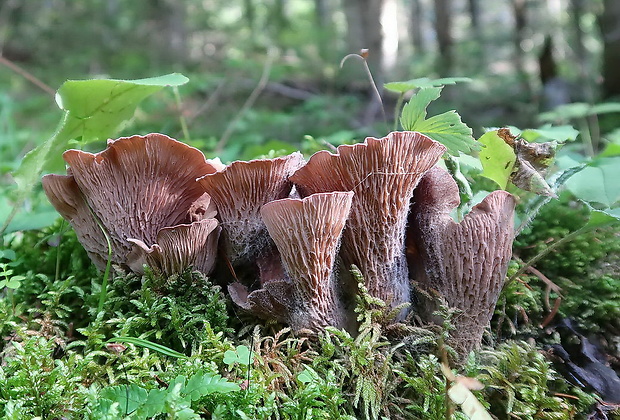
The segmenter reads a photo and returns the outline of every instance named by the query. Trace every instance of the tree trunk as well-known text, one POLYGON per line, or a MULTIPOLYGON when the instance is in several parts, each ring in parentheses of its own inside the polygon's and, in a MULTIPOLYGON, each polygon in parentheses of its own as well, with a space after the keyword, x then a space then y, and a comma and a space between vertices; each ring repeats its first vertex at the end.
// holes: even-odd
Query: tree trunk
POLYGON ((439 54, 436 67, 439 74, 443 76, 447 76, 451 74, 453 66, 453 50, 452 27, 452 17, 451 4, 450 0, 435 0, 434 4, 435 8, 435 28, 437 39, 439 54))
POLYGON ((470 17, 470 21, 471 27, 477 40, 481 38, 480 9, 479 4, 479 0, 468 0, 468 9, 470 17))
POLYGON ((618 63, 620 63, 620 1, 616 0, 604 0, 604 12, 600 15, 599 20, 603 41, 604 50, 603 54, 602 73, 603 79, 602 94, 603 98, 607 98, 620 96, 620 73, 618 70, 618 63))
POLYGON ((414 53, 420 55, 425 53, 425 47, 423 35, 423 9, 422 5, 421 0, 411 0, 411 4, 409 24, 409 34, 412 44, 414 48, 414 53))
POLYGON ((347 23, 347 37, 350 53, 359 53, 361 49, 369 49, 368 62, 376 77, 381 80, 383 62, 382 39, 382 29, 380 20, 383 2, 382 0, 344 0, 344 7, 347 23))
POLYGON ((527 96, 526 100, 532 97, 531 89, 523 57, 524 53, 522 45, 526 35, 527 23, 527 16, 526 12, 527 0, 511 0, 515 25, 514 32, 514 56, 513 56, 515 71, 517 75, 519 83, 522 87, 523 92, 525 92, 527 96))

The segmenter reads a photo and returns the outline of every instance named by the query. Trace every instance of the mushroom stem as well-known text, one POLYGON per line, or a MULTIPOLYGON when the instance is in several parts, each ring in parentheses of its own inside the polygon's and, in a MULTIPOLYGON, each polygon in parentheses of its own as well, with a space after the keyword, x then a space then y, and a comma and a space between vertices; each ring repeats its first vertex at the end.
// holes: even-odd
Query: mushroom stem
POLYGON ((328 326, 344 327, 347 323, 344 310, 338 298, 336 284, 333 274, 333 268, 340 237, 351 207, 353 192, 336 192, 311 195, 303 199, 282 199, 265 204, 261 210, 261 214, 269 232, 280 252, 284 267, 291 280, 294 293, 294 300, 299 306, 290 310, 289 323, 295 331, 306 329, 316 331, 328 326))
POLYGON ((514 236, 513 218, 516 201, 512 195, 504 191, 495 191, 490 194, 457 224, 449 214, 460 202, 458 187, 447 171, 437 167, 429 171, 421 180, 414 194, 408 241, 411 245, 407 252, 411 257, 413 277, 420 287, 430 293, 439 293, 450 307, 458 309, 460 313, 453 320, 455 329, 450 332, 450 344, 456 349, 461 361, 474 349, 481 345, 483 334, 491 318, 506 275, 507 269, 512 253, 512 244, 514 236))

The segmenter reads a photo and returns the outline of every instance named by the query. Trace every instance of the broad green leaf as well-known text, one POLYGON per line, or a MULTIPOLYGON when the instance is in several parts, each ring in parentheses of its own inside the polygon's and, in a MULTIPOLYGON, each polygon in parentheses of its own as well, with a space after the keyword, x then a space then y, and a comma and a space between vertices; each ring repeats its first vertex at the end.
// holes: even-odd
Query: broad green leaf
POLYGON ((587 226, 593 228, 600 227, 620 222, 620 207, 610 208, 602 210, 595 209, 586 203, 591 210, 590 217, 586 225, 587 226))
POLYGON ((607 145, 603 151, 597 156, 602 157, 620 156, 620 144, 614 143, 612 143, 607 145))
POLYGON ((620 200, 620 156, 613 156, 600 158, 592 162, 584 169, 570 178, 566 183, 566 188, 580 200, 590 203, 599 203, 608 208, 614 208, 620 200))
POLYGON ((472 130, 465 124, 461 120, 459 115, 454 111, 449 111, 426 119, 426 109, 431 102, 440 96, 441 87, 422 88, 403 108, 401 115, 401 124, 404 130, 411 131, 417 131, 443 144, 447 147, 449 153, 455 156, 459 156, 460 152, 470 153, 474 150, 478 150, 479 146, 472 137, 472 130))
POLYGON ((27 195, 38 181, 42 172, 64 170, 62 155, 71 140, 77 140, 79 145, 83 145, 96 140, 105 140, 115 134, 120 125, 132 117, 138 104, 145 98, 166 86, 177 86, 185 83, 189 80, 183 75, 177 73, 153 78, 134 80, 122 80, 100 79, 65 82, 57 92, 56 101, 64 113, 56 131, 51 138, 27 154, 13 175, 22 196, 27 195))
POLYGON ((138 338, 132 337, 115 337, 106 343, 113 343, 117 342, 122 343, 127 343, 150 349, 151 350, 156 351, 164 355, 175 358, 187 358, 187 356, 181 353, 162 345, 146 340, 138 338))
MULTIPOLYGON (((537 129, 527 129, 522 131, 520 135, 529 142, 547 142, 553 140, 562 143, 568 141, 574 141, 579 134, 579 131, 569 125, 552 126, 551 124, 547 124, 537 129)), ((511 132, 518 134, 513 131, 511 132)))
POLYGON ((482 175, 496 182, 502 189, 506 189, 511 174, 516 160, 516 155, 513 149, 502 139, 497 134, 497 130, 486 132, 478 141, 485 146, 479 151, 479 156, 483 169, 482 175))
POLYGON ((413 79, 406 81, 392 82, 384 84, 384 88, 391 91, 399 93, 404 93, 414 89, 420 88, 437 87, 447 85, 455 84, 459 82, 471 82, 472 79, 464 77, 452 77, 448 78, 432 79, 425 77, 421 78, 413 79))
POLYGON ((584 118, 591 115, 596 115, 608 113, 620 112, 620 103, 614 102, 591 105, 586 103, 578 102, 559 106, 551 111, 539 115, 539 119, 542 121, 566 120, 576 118, 584 118))

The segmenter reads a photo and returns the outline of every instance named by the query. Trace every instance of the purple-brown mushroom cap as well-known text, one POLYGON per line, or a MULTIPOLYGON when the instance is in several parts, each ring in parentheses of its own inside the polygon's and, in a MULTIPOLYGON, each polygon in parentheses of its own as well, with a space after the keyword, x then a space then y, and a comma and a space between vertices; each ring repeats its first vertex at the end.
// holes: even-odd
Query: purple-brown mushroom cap
POLYGON ((48 175, 43 178, 43 187, 51 202, 63 217, 70 221, 83 245, 98 268, 103 269, 108 257, 108 251, 106 239, 98 224, 104 229, 110 238, 112 250, 112 262, 125 266, 133 246, 129 238, 140 241, 148 248, 156 243, 158 235, 161 229, 190 222, 189 209, 205 193, 195 180, 199 177, 216 171, 215 167, 207 162, 200 151, 161 134, 150 134, 145 136, 134 136, 109 141, 106 150, 95 154, 76 150, 66 151, 62 156, 69 165, 68 176, 48 175))
POLYGON ((259 212, 262 205, 268 202, 287 197, 292 189, 292 184, 288 179, 289 175, 303 164, 303 158, 300 153, 295 153, 286 156, 272 159, 260 159, 249 161, 237 161, 216 172, 199 178, 198 182, 216 204, 218 213, 226 243, 226 250, 232 264, 252 262, 261 256, 263 252, 270 253, 270 240, 259 212))

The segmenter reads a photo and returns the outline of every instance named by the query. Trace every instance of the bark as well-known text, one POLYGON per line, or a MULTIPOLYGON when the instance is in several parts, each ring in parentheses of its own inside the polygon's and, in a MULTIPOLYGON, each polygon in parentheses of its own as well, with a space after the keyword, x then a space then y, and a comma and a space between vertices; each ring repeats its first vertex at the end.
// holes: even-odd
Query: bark
POLYGON ((603 41, 603 54, 602 73, 603 77, 602 96, 605 98, 620 96, 620 72, 618 72, 618 64, 620 61, 620 2, 617 0, 604 0, 604 11, 599 18, 599 23, 601 30, 603 41))

